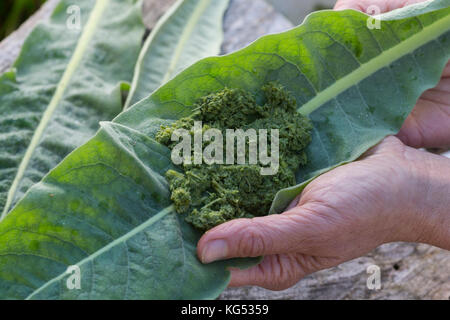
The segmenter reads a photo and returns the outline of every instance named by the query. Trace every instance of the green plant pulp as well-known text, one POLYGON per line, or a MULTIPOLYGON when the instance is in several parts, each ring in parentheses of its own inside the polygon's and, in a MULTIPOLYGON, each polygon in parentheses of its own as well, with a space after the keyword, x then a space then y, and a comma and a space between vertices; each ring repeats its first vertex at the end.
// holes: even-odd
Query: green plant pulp
MULTIPOLYGON (((204 97, 194 106, 196 110, 191 116, 180 119, 169 126, 162 126, 156 137, 157 141, 173 149, 178 143, 170 140, 176 129, 185 129, 194 138, 194 121, 202 121, 202 133, 212 128, 220 130, 225 137, 227 129, 241 129, 245 132, 249 129, 266 129, 269 133, 271 129, 279 129, 279 169, 274 175, 262 175, 260 165, 256 164, 219 164, 189 164, 181 164, 182 173, 171 170, 167 171, 166 176, 170 184, 171 198, 178 213, 186 215, 186 220, 200 230, 206 230, 230 220, 243 217, 248 218, 258 216, 267 215, 274 197, 279 190, 296 184, 295 173, 299 167, 306 164, 307 158, 304 150, 311 140, 311 125, 309 119, 297 112, 297 103, 290 93, 277 84, 269 83, 262 88, 265 98, 265 105, 259 105, 252 94, 240 89, 226 89, 204 97)), ((249 153, 249 140, 245 139, 246 161, 249 153)))

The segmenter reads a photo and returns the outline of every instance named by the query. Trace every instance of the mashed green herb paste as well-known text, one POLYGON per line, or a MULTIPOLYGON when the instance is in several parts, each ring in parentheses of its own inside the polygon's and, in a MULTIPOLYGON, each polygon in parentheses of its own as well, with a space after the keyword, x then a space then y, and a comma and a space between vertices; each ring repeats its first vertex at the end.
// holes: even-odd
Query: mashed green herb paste
MULTIPOLYGON (((227 129, 254 129, 258 132, 265 128, 269 133, 267 150, 270 150, 271 141, 270 136, 271 129, 278 129, 279 139, 279 156, 277 173, 270 175, 261 175, 261 164, 241 164, 219 164, 193 164, 180 164, 181 173, 170 169, 166 174, 172 194, 171 196, 177 212, 186 216, 186 220, 197 228, 204 231, 230 220, 244 217, 248 218, 268 214, 274 196, 281 189, 295 185, 295 173, 299 167, 306 164, 307 160, 304 150, 311 140, 310 132, 312 127, 309 119, 298 113, 296 101, 288 91, 278 84, 270 83, 261 88, 265 97, 263 105, 259 105, 251 93, 238 89, 226 89, 202 98, 194 106, 195 111, 191 116, 180 119, 169 126, 162 126, 156 137, 157 141, 173 149, 178 143, 171 140, 175 129, 185 129, 194 138, 194 123, 201 120, 203 133, 212 128, 220 130, 225 138, 227 129)), ((248 157, 249 140, 245 140, 246 153, 248 157)), ((223 140, 224 150, 227 144, 223 140)))

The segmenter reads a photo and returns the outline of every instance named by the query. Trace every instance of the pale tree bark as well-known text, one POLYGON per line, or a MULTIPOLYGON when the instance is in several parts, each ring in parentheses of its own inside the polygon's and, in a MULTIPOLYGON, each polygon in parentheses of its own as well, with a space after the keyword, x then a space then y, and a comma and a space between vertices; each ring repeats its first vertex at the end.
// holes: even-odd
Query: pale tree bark
MULTIPOLYGON (((293 287, 284 291, 274 292, 255 287, 233 288, 228 289, 221 295, 220 299, 446 299, 450 299, 450 252, 422 244, 394 243, 381 246, 366 256, 351 261, 334 268, 322 271, 306 277, 293 287), (369 290, 366 285, 369 275, 366 271, 369 265, 377 265, 381 271, 381 290, 369 290)), ((225 39, 222 49, 224 53, 229 53, 245 46, 264 34, 280 32, 291 28, 292 24, 263 0, 232 0, 225 18, 225 39)), ((58 0, 49 0, 41 9, 14 33, 0 43, 0 73, 6 71, 16 59, 25 38, 38 22, 49 17, 58 0)), ((148 28, 152 29, 160 16, 173 4, 176 0, 145 0, 143 5, 144 11, 144 22, 148 28)))

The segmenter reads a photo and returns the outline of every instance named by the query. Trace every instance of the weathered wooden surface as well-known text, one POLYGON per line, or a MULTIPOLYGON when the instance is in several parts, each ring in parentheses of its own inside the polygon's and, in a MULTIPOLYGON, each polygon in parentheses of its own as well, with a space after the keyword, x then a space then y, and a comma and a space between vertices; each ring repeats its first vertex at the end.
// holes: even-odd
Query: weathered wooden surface
MULTIPOLYGON (((306 277, 293 287, 284 291, 274 292, 255 287, 235 288, 228 289, 221 295, 221 299, 450 299, 450 252, 425 245, 402 243, 395 243, 381 246, 366 256, 343 264, 338 267, 322 271, 306 277), (378 265, 381 269, 381 279, 382 289, 375 291, 367 289, 366 283, 368 275, 366 271, 366 267, 373 264, 378 265)), ((227 53, 243 47, 263 34, 278 32, 288 29, 292 26, 284 17, 278 14, 262 0, 233 0, 225 17, 225 40, 223 46, 223 53, 227 53)), ((8 69, 16 58, 18 54, 23 41, 37 22, 48 17, 58 0, 49 0, 43 8, 30 19, 16 32, 0 43, 0 74, 8 69)), ((154 26, 157 20, 175 0, 144 0, 144 21, 150 29, 154 26)))

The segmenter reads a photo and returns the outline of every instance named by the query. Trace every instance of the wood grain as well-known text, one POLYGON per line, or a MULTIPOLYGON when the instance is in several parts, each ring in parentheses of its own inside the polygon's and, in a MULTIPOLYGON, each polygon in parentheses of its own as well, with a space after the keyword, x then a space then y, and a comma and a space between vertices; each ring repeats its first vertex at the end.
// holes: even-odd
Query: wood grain
MULTIPOLYGON (((287 290, 276 292, 266 290, 256 287, 232 288, 228 289, 221 295, 220 299, 450 299, 450 252, 422 244, 394 243, 381 246, 366 256, 351 261, 334 268, 318 272, 303 279, 298 284, 287 290), (378 290, 368 290, 366 284, 368 276, 366 272, 367 267, 373 264, 378 265, 381 269, 381 280, 382 288, 378 290)), ((291 23, 262 0, 232 0, 230 7, 227 12, 224 23, 225 39, 222 50, 224 54, 241 48, 265 34, 283 31, 292 27, 291 23)), ((49 0, 39 11, 10 36, 0 43, 0 74, 9 68, 18 55, 24 40, 38 22, 49 17, 58 0, 49 0)), ((170 6, 176 0, 145 0, 143 5, 144 13, 144 22, 149 29, 153 28, 158 19, 170 6)))

